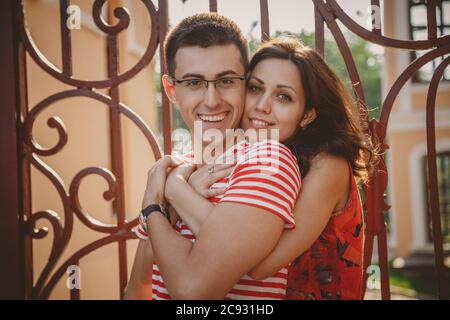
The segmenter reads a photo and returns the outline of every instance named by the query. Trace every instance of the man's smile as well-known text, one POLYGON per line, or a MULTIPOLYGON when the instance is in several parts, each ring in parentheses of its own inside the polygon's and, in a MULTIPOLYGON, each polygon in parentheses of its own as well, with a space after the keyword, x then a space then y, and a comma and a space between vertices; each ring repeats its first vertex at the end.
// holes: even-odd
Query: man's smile
POLYGON ((198 114, 198 118, 203 121, 206 122, 218 123, 224 120, 226 117, 230 112, 231 111, 227 111, 225 112, 213 114, 198 114))

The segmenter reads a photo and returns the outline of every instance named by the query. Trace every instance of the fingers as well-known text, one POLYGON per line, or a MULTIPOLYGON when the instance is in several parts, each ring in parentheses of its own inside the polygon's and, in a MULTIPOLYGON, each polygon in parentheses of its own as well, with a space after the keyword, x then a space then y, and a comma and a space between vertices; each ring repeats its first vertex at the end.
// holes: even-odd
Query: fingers
POLYGON ((197 171, 203 175, 211 175, 217 172, 228 169, 229 168, 233 168, 235 164, 215 164, 211 165, 204 165, 200 167, 197 168, 197 171))
POLYGON ((214 166, 214 172, 208 172, 211 167, 206 165, 198 169, 198 170, 191 174, 188 180, 190 185, 199 193, 204 194, 204 190, 208 190, 213 184, 222 179, 230 174, 234 168, 234 165, 230 164, 222 164, 214 166))
POLYGON ((216 171, 213 173, 208 177, 209 181, 213 181, 211 182, 214 183, 223 178, 227 177, 233 171, 234 167, 233 165, 232 167, 228 167, 219 171, 216 171))
POLYGON ((143 206, 147 205, 156 201, 156 202, 161 203, 164 199, 164 192, 168 169, 172 168, 184 163, 181 159, 169 155, 165 155, 155 163, 155 164, 148 172, 147 182, 147 186, 144 195, 143 206))
POLYGON ((177 176, 180 176, 184 178, 182 179, 188 180, 190 176, 193 172, 195 169, 195 165, 187 163, 185 163, 177 167, 175 168, 177 169, 173 169, 177 176))
MULTIPOLYGON (((225 164, 214 164, 213 167, 214 165, 214 172, 220 171, 223 170, 234 167, 236 165, 233 163, 229 163, 225 164)), ((210 166, 209 167, 213 166, 212 165, 210 166)))
POLYGON ((213 189, 208 189, 205 194, 207 199, 208 198, 215 197, 225 193, 226 188, 215 188, 213 189))
POLYGON ((158 165, 160 165, 166 168, 171 167, 175 167, 185 163, 181 158, 174 156, 169 155, 165 155, 160 159, 158 161, 158 165))
POLYGON ((183 160, 175 156, 167 155, 165 155, 159 159, 153 166, 149 171, 149 175, 151 174, 152 170, 162 171, 167 172, 169 168, 170 169, 178 166, 185 163, 183 160))

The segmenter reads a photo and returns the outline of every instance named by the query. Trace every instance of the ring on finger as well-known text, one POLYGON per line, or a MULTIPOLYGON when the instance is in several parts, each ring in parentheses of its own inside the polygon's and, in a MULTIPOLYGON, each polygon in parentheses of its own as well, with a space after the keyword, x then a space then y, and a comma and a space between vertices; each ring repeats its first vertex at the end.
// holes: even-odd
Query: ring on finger
POLYGON ((208 168, 208 173, 210 174, 214 173, 214 165, 212 165, 212 166, 208 168))

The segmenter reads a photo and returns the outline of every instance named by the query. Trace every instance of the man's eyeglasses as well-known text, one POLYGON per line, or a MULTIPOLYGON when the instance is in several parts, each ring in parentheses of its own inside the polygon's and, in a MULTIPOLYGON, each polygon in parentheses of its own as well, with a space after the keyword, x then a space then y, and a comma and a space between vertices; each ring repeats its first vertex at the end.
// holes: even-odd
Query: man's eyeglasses
POLYGON ((204 92, 208 87, 209 83, 213 83, 216 89, 221 90, 231 90, 239 88, 240 82, 246 79, 244 76, 233 76, 231 77, 226 77, 220 78, 213 80, 208 80, 199 78, 195 78, 179 80, 173 77, 172 78, 175 83, 188 90, 193 91, 200 91, 204 92))

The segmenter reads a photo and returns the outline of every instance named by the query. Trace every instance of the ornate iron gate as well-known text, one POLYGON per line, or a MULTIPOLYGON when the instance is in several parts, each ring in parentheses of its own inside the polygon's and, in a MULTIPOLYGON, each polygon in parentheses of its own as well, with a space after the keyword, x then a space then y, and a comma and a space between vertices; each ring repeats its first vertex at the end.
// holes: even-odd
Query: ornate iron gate
MULTIPOLYGON (((60 0, 62 59, 62 70, 55 68, 36 47, 26 27, 22 4, 20 0, 1 1, 0 20, 2 50, 0 60, 3 69, 0 78, 0 87, 4 89, 4 105, 1 111, 1 171, 3 180, 0 184, 2 197, 1 254, 8 258, 9 263, 2 262, 2 278, 7 297, 34 299, 46 299, 69 265, 77 265, 84 256, 109 243, 118 242, 120 291, 121 297, 126 286, 128 275, 126 263, 126 241, 134 236, 130 230, 138 221, 125 221, 124 204, 122 145, 120 125, 122 117, 128 118, 141 130, 157 159, 161 154, 154 135, 142 119, 130 108, 121 102, 118 88, 149 64, 167 31, 168 17, 167 0, 158 0, 158 10, 151 0, 139 0, 145 5, 152 22, 149 42, 144 54, 137 64, 124 73, 118 73, 118 34, 129 26, 130 16, 124 8, 118 7, 113 12, 120 22, 111 26, 102 20, 100 10, 107 0, 95 0, 92 11, 95 25, 107 35, 108 78, 100 81, 87 81, 75 79, 72 75, 71 38, 70 30, 65 27, 70 0, 60 0), (110 126, 112 171, 96 167, 82 168, 67 188, 57 173, 39 157, 57 154, 67 142, 67 133, 61 120, 55 116, 49 119, 48 126, 57 130, 59 137, 57 144, 50 149, 43 149, 33 140, 32 131, 34 121, 42 111, 52 103, 70 97, 87 97, 101 102, 108 106, 110 111, 110 126), (98 225, 91 221, 81 207, 78 198, 78 188, 82 179, 89 175, 99 175, 108 182, 109 189, 104 196, 107 200, 113 200, 113 206, 117 216, 117 225, 98 225), (31 109, 27 103, 25 52, 29 54, 42 69, 56 79, 74 88, 49 96, 31 109), (31 165, 44 174, 57 189, 64 208, 64 225, 60 224, 57 214, 51 211, 32 212, 30 198, 30 169, 31 165), (47 236, 46 231, 34 229, 39 219, 47 219, 53 227, 53 244, 48 262, 34 286, 32 240, 47 236), (102 238, 80 249, 55 270, 55 266, 71 238, 74 215, 91 229, 106 235, 102 238), (102 94, 96 89, 108 88, 108 95, 102 94)), ((435 58, 450 53, 450 36, 436 37, 436 0, 427 0, 428 22, 428 39, 420 41, 392 39, 382 35, 380 26, 374 23, 371 31, 362 27, 346 14, 336 0, 312 0, 315 7, 315 50, 324 55, 325 24, 336 41, 353 85, 354 94, 360 106, 367 110, 363 88, 352 55, 337 21, 358 36, 372 43, 391 48, 412 50, 433 49, 426 54, 412 62, 395 81, 382 105, 381 118, 377 120, 362 119, 366 132, 382 145, 383 152, 388 146, 384 143, 390 113, 395 99, 404 85, 419 68, 435 58)), ((450 57, 443 60, 436 70, 429 86, 426 109, 427 121, 428 169, 436 270, 440 299, 449 298, 449 283, 446 279, 446 269, 444 264, 443 241, 439 216, 434 119, 435 99, 439 82, 445 69, 450 63, 450 57)), ((377 173, 366 189, 366 228, 365 267, 370 266, 375 236, 377 238, 379 262, 381 270, 382 299, 390 299, 387 256, 387 238, 384 213, 389 208, 384 199, 388 175, 384 160, 378 164, 377 173)), ((171 153, 170 141, 172 117, 169 101, 163 92, 162 105, 164 152, 171 153)), ((266 41, 270 36, 268 0, 260 0, 261 24, 261 40, 266 41)), ((161 74, 165 72, 164 56, 160 45, 161 74)), ((209 0, 210 11, 217 11, 217 0, 209 0)), ((71 299, 80 299, 79 290, 71 290, 71 299)), ((379 0, 371 0, 370 5, 379 6, 379 0)))

